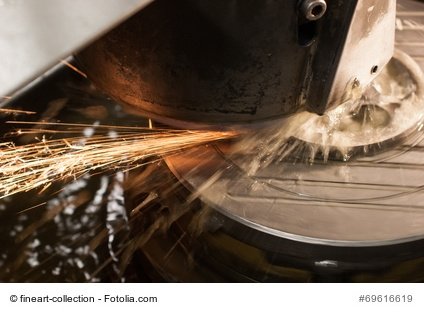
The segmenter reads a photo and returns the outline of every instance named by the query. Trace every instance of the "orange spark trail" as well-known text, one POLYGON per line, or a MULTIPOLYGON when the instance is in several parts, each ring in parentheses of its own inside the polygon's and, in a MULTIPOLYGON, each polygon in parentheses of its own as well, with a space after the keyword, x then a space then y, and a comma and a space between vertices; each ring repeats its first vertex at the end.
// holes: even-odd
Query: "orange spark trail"
POLYGON ((85 78, 87 78, 87 75, 82 71, 75 66, 68 62, 69 61, 64 60, 60 60, 60 62, 68 67, 79 74, 85 78))
POLYGON ((10 109, 0 108, 0 113, 13 114, 28 114, 28 115, 32 114, 36 114, 36 112, 32 111, 19 110, 15 109, 10 109))
MULTIPOLYGON (((93 171, 103 171, 111 169, 118 170, 129 170, 149 163, 155 158, 177 153, 184 149, 211 142, 236 137, 237 133, 233 131, 199 131, 177 130, 146 130, 136 131, 131 127, 126 130, 122 127, 123 134, 110 136, 106 133, 95 135, 91 137, 73 137, 65 139, 43 140, 36 143, 17 146, 11 142, 0 144, 0 198, 42 187, 42 191, 58 180, 75 179, 93 171)), ((37 133, 33 130, 21 130, 17 133, 37 133)))

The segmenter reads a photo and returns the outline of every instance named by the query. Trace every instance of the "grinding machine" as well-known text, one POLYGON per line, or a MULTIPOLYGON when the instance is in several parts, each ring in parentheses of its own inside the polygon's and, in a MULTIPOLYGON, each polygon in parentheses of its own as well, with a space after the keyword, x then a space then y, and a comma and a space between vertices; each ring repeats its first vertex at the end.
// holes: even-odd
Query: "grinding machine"
MULTIPOLYGON (((234 142, 196 147, 165 159, 169 174, 179 184, 178 197, 189 200, 191 209, 178 216, 166 232, 152 237, 139 251, 140 267, 149 268, 149 279, 156 281, 418 281, 424 280, 424 146, 422 139, 424 112, 424 46, 424 3, 410 0, 157 0, 153 1, 123 1, 122 10, 111 9, 107 19, 100 21, 88 31, 80 33, 67 50, 51 45, 55 53, 44 59, 34 71, 16 78, 14 85, 1 91, 5 94, 16 92, 53 59, 73 52, 77 63, 97 88, 130 110, 170 128, 234 130, 241 133, 241 139, 234 142)), ((86 16, 100 15, 92 6, 86 16)))

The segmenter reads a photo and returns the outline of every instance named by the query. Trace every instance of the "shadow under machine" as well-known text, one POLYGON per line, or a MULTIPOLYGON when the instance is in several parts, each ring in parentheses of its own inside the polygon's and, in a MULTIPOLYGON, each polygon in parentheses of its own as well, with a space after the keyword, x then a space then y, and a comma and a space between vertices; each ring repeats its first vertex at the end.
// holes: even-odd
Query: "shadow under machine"
POLYGON ((419 281, 424 279, 424 174, 422 133, 424 113, 424 53, 421 42, 424 34, 424 3, 410 0, 268 0, 154 0, 136 4, 125 0, 126 11, 105 21, 66 52, 74 52, 78 63, 97 88, 132 110, 170 127, 194 129, 235 129, 248 137, 237 142, 197 147, 165 159, 174 180, 181 183, 180 197, 193 200, 192 208, 174 220, 167 233, 154 236, 140 249, 139 258, 142 265, 149 264, 151 280, 185 281, 419 281), (114 25, 125 16, 125 22, 114 25))

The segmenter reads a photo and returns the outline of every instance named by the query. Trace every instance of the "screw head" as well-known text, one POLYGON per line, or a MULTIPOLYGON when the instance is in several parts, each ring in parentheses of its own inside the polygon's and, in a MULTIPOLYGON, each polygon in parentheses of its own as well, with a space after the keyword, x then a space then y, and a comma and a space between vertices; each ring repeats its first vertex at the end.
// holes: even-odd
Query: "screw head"
POLYGON ((326 4, 325 0, 304 0, 301 5, 301 11, 305 18, 308 20, 312 21, 320 19, 325 13, 327 8, 327 4, 326 4))

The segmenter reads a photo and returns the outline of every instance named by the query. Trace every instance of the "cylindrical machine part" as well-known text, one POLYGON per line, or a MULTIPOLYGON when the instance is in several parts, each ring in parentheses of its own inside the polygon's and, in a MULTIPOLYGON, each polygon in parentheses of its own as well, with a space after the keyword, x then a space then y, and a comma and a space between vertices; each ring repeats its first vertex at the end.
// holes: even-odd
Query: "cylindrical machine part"
POLYGON ((381 68, 389 61, 392 51, 386 47, 394 44, 391 36, 382 37, 379 32, 374 32, 384 23, 390 23, 394 7, 389 0, 337 0, 327 3, 323 0, 272 0, 156 0, 123 24, 81 52, 78 57, 90 79, 101 89, 118 100, 138 109, 140 113, 178 127, 183 120, 186 125, 231 125, 265 121, 285 116, 304 108, 322 115, 328 107, 339 104, 352 81, 359 81, 366 86, 374 77, 370 70, 376 63, 381 68), (350 25, 353 17, 356 25, 367 25, 368 21, 374 21, 368 28, 358 30, 350 25), (372 58, 364 57, 364 48, 374 51, 372 58), (368 40, 366 45, 360 45, 364 37, 368 40))
POLYGON ((90 79, 102 89, 122 102, 130 104, 149 116, 164 119, 187 120, 199 123, 240 123, 276 117, 294 112, 299 108, 304 73, 311 47, 304 47, 298 44, 297 26, 298 22, 298 0, 273 1, 251 0, 246 1, 210 0, 157 0, 128 21, 89 47, 78 56, 90 79))

